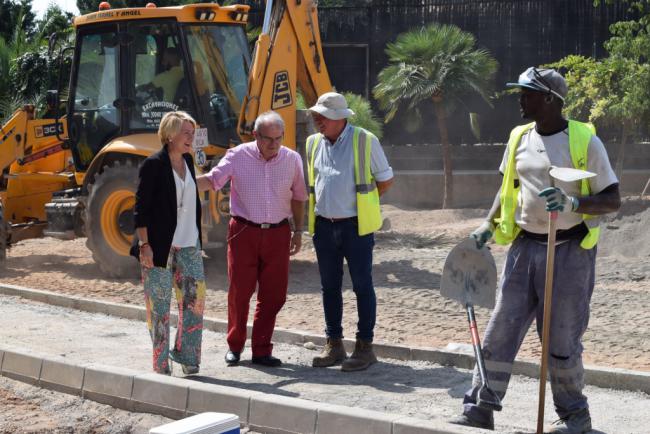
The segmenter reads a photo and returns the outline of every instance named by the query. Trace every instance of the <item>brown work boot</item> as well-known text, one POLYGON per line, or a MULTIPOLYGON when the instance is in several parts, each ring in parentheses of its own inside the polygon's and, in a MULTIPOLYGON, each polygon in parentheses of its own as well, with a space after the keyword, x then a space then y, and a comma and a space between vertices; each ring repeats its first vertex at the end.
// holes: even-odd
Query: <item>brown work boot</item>
POLYGON ((347 359, 343 361, 341 369, 343 371, 354 371, 365 370, 372 364, 378 362, 372 348, 372 342, 357 339, 353 354, 347 359))
POLYGON ((347 355, 341 339, 334 339, 328 338, 325 346, 319 356, 314 357, 312 363, 312 367, 327 367, 332 366, 346 359, 347 355))

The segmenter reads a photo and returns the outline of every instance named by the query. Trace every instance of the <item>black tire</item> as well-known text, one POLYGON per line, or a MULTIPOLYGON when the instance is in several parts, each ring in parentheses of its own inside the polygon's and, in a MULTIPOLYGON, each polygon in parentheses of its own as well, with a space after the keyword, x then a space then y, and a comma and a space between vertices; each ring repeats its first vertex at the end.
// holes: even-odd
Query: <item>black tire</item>
POLYGON ((88 186, 89 193, 84 211, 84 228, 87 239, 87 246, 92 253, 94 260, 102 271, 110 277, 121 278, 130 278, 137 277, 139 268, 136 260, 128 254, 134 231, 133 208, 137 186, 137 164, 131 161, 121 162, 117 161, 103 168, 102 172, 96 176, 92 184, 88 186))

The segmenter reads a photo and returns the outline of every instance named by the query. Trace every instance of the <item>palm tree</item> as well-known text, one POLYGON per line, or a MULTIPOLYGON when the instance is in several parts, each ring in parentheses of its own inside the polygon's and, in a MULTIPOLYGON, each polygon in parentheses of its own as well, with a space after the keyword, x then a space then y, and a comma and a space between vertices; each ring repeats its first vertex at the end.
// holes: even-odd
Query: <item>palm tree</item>
POLYGON ((446 117, 458 103, 462 102, 461 98, 471 93, 477 93, 489 103, 489 93, 498 64, 487 51, 475 47, 476 41, 474 36, 453 25, 432 24, 425 27, 398 35, 396 41, 387 45, 386 52, 389 58, 389 65, 380 72, 373 93, 380 106, 385 112, 385 122, 389 122, 402 107, 416 117, 421 103, 429 100, 433 102, 443 153, 444 185, 443 208, 449 207, 453 202, 451 158, 446 117))

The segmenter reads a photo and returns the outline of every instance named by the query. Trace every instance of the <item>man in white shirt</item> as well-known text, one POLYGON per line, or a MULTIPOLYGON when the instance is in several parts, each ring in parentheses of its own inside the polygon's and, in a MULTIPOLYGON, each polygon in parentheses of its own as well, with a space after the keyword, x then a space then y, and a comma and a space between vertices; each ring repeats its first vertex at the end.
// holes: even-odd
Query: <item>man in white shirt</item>
MULTIPOLYGON (((496 305, 485 333, 483 350, 490 386, 501 398, 505 395, 514 359, 532 320, 536 318, 537 332, 541 335, 542 326, 549 211, 558 211, 549 362, 549 372, 555 407, 562 422, 547 432, 560 433, 584 433, 591 430, 591 421, 586 397, 582 393, 584 382, 581 338, 587 328, 591 295, 594 287, 596 248, 598 233, 596 216, 615 211, 621 206, 618 181, 611 167, 605 148, 591 126, 564 118, 561 111, 568 91, 564 78, 554 70, 530 67, 520 75, 518 82, 507 85, 521 89, 520 104, 522 117, 535 122, 514 129, 500 167, 504 180, 485 222, 471 234, 480 249, 494 235, 497 242, 504 244, 512 242, 502 274, 496 305), (550 187, 550 166, 574 167, 596 173, 596 177, 571 183, 555 182, 555 187, 550 187)), ((480 386, 479 376, 475 373, 472 388, 465 394, 463 415, 451 422, 463 425, 494 430, 492 410, 481 406, 477 396, 480 386)))

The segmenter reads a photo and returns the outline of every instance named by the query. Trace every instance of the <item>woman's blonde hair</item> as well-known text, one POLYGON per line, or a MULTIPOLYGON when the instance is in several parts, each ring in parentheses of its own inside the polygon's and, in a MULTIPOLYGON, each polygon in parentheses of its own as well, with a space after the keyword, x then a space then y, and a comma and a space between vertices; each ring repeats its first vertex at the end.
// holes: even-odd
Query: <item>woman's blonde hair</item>
POLYGON ((162 145, 166 147, 170 140, 181 131, 182 125, 184 121, 190 122, 196 130, 197 125, 196 121, 187 113, 183 111, 172 111, 166 113, 161 120, 158 131, 158 135, 162 145))

